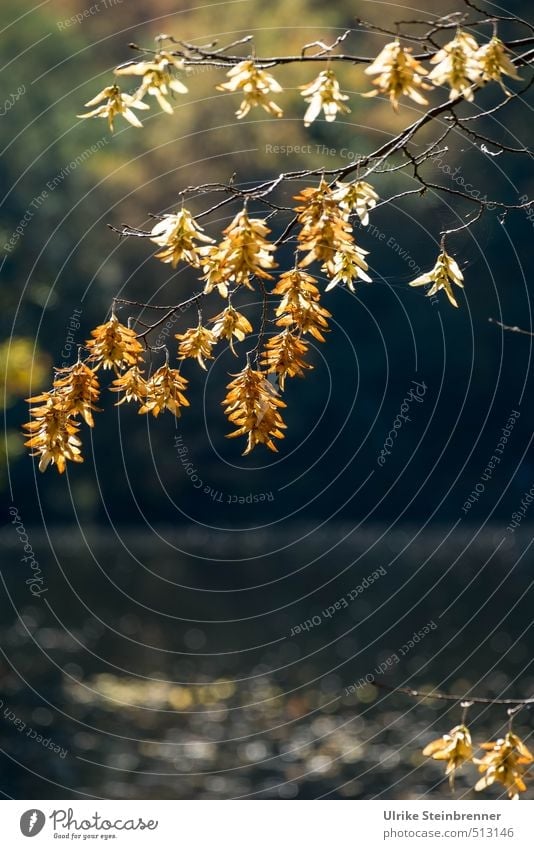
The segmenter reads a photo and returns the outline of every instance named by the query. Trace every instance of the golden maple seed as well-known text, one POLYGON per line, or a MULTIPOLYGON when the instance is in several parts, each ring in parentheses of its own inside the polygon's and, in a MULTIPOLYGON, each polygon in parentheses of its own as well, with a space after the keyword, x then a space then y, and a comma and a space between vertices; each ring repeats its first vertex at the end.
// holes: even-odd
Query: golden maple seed
POLYGON ((467 727, 463 724, 455 727, 447 734, 429 743, 423 750, 423 755, 431 757, 436 760, 443 760, 447 762, 445 775, 449 777, 450 790, 454 790, 454 781, 456 770, 460 768, 464 763, 469 762, 473 759, 473 753, 471 735, 467 727))
POLYGON ((61 402, 69 415, 74 416, 79 414, 90 427, 94 426, 93 412, 102 412, 95 404, 100 394, 98 378, 94 371, 82 362, 77 362, 73 366, 57 369, 57 376, 53 383, 56 396, 61 402))
POLYGON ((142 360, 143 347, 137 338, 134 330, 120 323, 114 313, 108 321, 91 331, 92 339, 85 342, 89 353, 88 362, 95 363, 97 368, 101 366, 105 369, 114 369, 116 372, 135 365, 142 360))
POLYGON ((272 290, 272 294, 283 295, 282 299, 276 310, 276 315, 280 315, 285 312, 291 309, 306 308, 312 303, 320 299, 320 292, 317 286, 317 280, 311 275, 299 268, 294 268, 281 274, 276 285, 272 290))
POLYGON ((310 304, 305 308, 291 308, 276 321, 277 326, 284 327, 289 327, 296 326, 301 333, 309 333, 318 341, 325 342, 325 338, 323 334, 328 331, 328 323, 326 319, 332 316, 330 312, 315 302, 310 304))
POLYGON ((141 129, 142 123, 131 109, 145 110, 151 108, 139 98, 137 94, 129 95, 122 92, 119 86, 112 85, 105 88, 84 105, 87 107, 96 106, 96 108, 87 113, 77 115, 77 117, 82 119, 94 117, 98 117, 107 118, 109 128, 113 133, 114 127, 114 120, 117 115, 121 115, 132 125, 141 129))
POLYGON ((176 70, 183 70, 183 61, 162 50, 149 61, 129 62, 115 68, 114 73, 118 75, 133 75, 142 76, 141 84, 136 94, 140 100, 147 94, 154 96, 163 110, 169 114, 173 114, 173 109, 167 98, 171 92, 183 94, 189 91, 184 84, 174 77, 172 72, 176 70))
POLYGON ((345 103, 350 97, 342 94, 336 76, 332 70, 323 70, 311 83, 300 87, 302 96, 309 105, 304 117, 304 126, 309 127, 318 116, 322 108, 326 122, 333 122, 338 114, 348 114, 351 110, 345 103))
POLYGON ((333 193, 325 179, 323 177, 318 187, 306 187, 293 197, 295 200, 302 201, 301 205, 295 207, 298 221, 305 227, 312 227, 317 225, 320 221, 323 215, 333 208, 332 207, 337 206, 337 202, 333 196, 333 193))
POLYGON ((124 392, 123 397, 114 405, 117 406, 133 401, 143 401, 147 395, 147 381, 143 376, 143 372, 137 365, 132 367, 111 382, 110 392, 124 392))
POLYGON ((480 47, 475 55, 480 68, 482 82, 493 81, 498 82, 506 95, 510 96, 512 94, 505 87, 501 76, 506 75, 514 79, 519 80, 523 79, 518 74, 510 58, 507 49, 501 40, 495 35, 488 43, 480 47))
POLYGON ((399 100, 400 96, 406 96, 421 105, 428 105, 428 100, 420 93, 433 87, 423 82, 423 78, 427 73, 426 69, 411 55, 411 48, 403 48, 398 39, 386 45, 372 63, 365 70, 365 74, 376 77, 372 82, 376 86, 376 90, 364 93, 363 97, 373 97, 380 93, 387 94, 394 110, 398 112, 399 100))
POLYGON ((473 84, 478 81, 481 74, 481 68, 478 51, 478 44, 472 35, 459 30, 456 37, 445 45, 429 62, 437 66, 427 75, 435 86, 446 85, 450 87, 449 98, 454 99, 462 95, 468 101, 474 100, 473 84))
POLYGON ((181 259, 194 267, 200 267, 202 248, 196 242, 212 243, 213 239, 207 236, 188 210, 184 208, 175 214, 167 214, 155 224, 151 231, 150 240, 165 249, 154 255, 164 263, 170 263, 175 269, 181 259))
POLYGON ((304 358, 308 352, 309 344, 288 328, 280 333, 270 337, 265 346, 261 359, 261 363, 268 373, 277 374, 280 387, 284 392, 286 377, 304 376, 304 370, 314 368, 304 358))
POLYGON ((271 92, 278 93, 282 92, 282 88, 272 75, 256 67, 252 60, 244 60, 231 69, 227 74, 229 81, 218 86, 216 90, 233 92, 241 90, 243 94, 243 99, 236 113, 238 119, 245 117, 253 107, 260 106, 271 115, 278 118, 283 116, 283 110, 273 101, 268 97, 271 92))
POLYGON ((229 439, 247 435, 247 445, 243 453, 245 455, 251 452, 257 444, 263 443, 272 451, 278 451, 272 439, 280 439, 284 437, 283 431, 286 427, 279 410, 287 405, 279 398, 277 390, 269 381, 263 371, 253 369, 249 364, 227 385, 228 393, 222 403, 227 417, 232 424, 237 425, 237 429, 228 435, 229 439))
POLYGON ((65 400, 51 392, 47 392, 27 399, 30 404, 36 404, 40 405, 29 410, 33 420, 22 425, 28 438, 24 445, 31 449, 31 456, 40 456, 39 469, 43 473, 50 464, 54 464, 61 475, 65 470, 67 461, 79 463, 83 462, 80 449, 81 442, 78 436, 79 424, 69 411, 65 400))
POLYGON ((183 393, 187 387, 188 383, 187 379, 183 377, 177 369, 172 369, 166 364, 156 370, 149 378, 146 383, 146 393, 139 414, 151 413, 155 418, 163 411, 167 409, 179 418, 181 414, 181 407, 189 407, 189 402, 183 393))
POLYGON ((176 334, 175 338, 180 341, 178 348, 178 358, 182 360, 188 358, 195 358, 202 369, 207 370, 204 359, 213 359, 212 348, 217 343, 218 339, 214 332, 205 327, 199 322, 198 326, 187 330, 182 334, 176 334))
POLYGON ((231 248, 224 239, 220 244, 207 246, 202 252, 203 256, 202 265, 203 274, 202 279, 205 283, 204 294, 209 294, 216 288, 221 297, 228 298, 228 285, 232 280, 232 269, 227 265, 227 261, 231 253, 231 248))
MULTIPOLYGON (((295 199, 306 201, 301 205, 296 207, 297 219, 302 226, 297 236, 298 250, 307 253, 299 262, 299 267, 305 267, 316 261, 322 262, 322 269, 332 278, 337 272, 334 262, 337 253, 356 252, 350 219, 350 210, 346 204, 342 204, 325 182, 321 181, 320 185, 317 189, 309 188, 303 190, 295 199)), ((361 263, 355 263, 362 268, 361 263)))
POLYGON ((226 339, 233 354, 237 356, 234 346, 233 337, 242 343, 247 335, 253 331, 252 326, 246 317, 230 305, 209 321, 213 323, 213 333, 218 339, 226 339))
POLYGON ((526 785, 524 780, 525 772, 534 761, 534 756, 519 737, 512 732, 508 732, 505 737, 494 741, 482 744, 481 748, 486 749, 486 754, 480 759, 473 759, 480 771, 485 773, 475 786, 475 791, 479 791, 487 788, 495 782, 501 783, 507 790, 509 799, 519 799, 519 793, 527 791, 526 785))
POLYGON ((316 285, 317 280, 299 268, 295 268, 281 275, 277 284, 272 293, 284 295, 276 310, 276 324, 281 327, 298 330, 299 334, 309 333, 318 341, 325 342, 324 334, 328 329, 327 318, 331 317, 331 313, 319 304, 320 293, 316 285))
POLYGON ((250 218, 246 209, 241 209, 223 232, 225 238, 218 244, 204 249, 204 275, 205 287, 204 291, 207 295, 216 287, 223 298, 228 296, 228 283, 232 282, 253 289, 251 281, 253 277, 269 280, 273 277, 266 271, 278 267, 272 255, 277 247, 264 238, 271 232, 263 219, 250 218))
POLYGON ((368 267, 365 257, 369 252, 355 244, 351 244, 335 253, 331 263, 326 270, 331 277, 325 291, 329 291, 340 283, 346 284, 350 291, 355 292, 354 281, 360 279, 370 283, 372 280, 367 273, 368 267))
POLYGON ((379 197, 372 185, 365 181, 358 180, 347 184, 341 181, 336 182, 336 187, 332 193, 332 198, 337 201, 342 209, 347 209, 350 213, 356 212, 363 226, 369 225, 369 211, 375 207, 379 197))
POLYGON ((452 282, 463 289, 463 275, 456 261, 442 249, 432 270, 421 275, 408 284, 413 287, 424 285, 429 283, 433 284, 427 293, 428 298, 434 295, 440 290, 444 289, 450 302, 455 307, 459 306, 454 296, 452 288, 452 282))

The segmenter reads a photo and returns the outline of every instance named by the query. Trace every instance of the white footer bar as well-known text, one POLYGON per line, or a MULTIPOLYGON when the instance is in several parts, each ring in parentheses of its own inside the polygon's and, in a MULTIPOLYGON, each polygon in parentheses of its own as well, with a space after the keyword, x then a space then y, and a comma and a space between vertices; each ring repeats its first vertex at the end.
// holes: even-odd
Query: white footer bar
POLYGON ((485 844, 510 849, 531 849, 534 845, 534 801, 505 802, 435 801, 430 802, 368 801, 218 801, 170 800, 108 801, 6 801, 0 807, 1 828, 1 845, 9 849, 20 846, 42 848, 70 844, 121 847, 139 846, 163 849, 170 847, 233 849, 266 849, 296 847, 328 849, 333 846, 373 849, 377 847, 448 847, 461 840, 462 849, 481 849, 485 844))

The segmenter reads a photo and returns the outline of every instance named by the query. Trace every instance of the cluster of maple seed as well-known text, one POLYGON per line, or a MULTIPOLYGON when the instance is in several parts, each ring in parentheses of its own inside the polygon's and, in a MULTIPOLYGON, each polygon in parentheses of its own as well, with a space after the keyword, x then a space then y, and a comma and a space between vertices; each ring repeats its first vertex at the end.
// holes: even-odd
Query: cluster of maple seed
MULTIPOLYGON (((373 77, 374 90, 362 96, 386 95, 396 111, 401 96, 406 96, 421 105, 429 104, 422 92, 442 85, 449 86, 451 98, 463 97, 473 101, 473 88, 495 80, 508 93, 502 81, 503 75, 520 79, 503 43, 495 34, 487 44, 479 46, 472 34, 459 30, 455 37, 432 56, 430 61, 435 67, 429 71, 412 54, 411 48, 404 48, 398 39, 386 45, 372 63, 365 69, 365 73, 373 77)), ((146 95, 154 96, 164 112, 173 113, 173 107, 167 98, 174 93, 184 94, 189 90, 175 74, 186 69, 183 58, 175 53, 160 49, 150 60, 128 62, 115 68, 115 76, 141 76, 141 83, 133 94, 124 93, 118 84, 109 85, 84 105, 95 108, 77 117, 83 118, 101 117, 106 119, 112 131, 116 115, 121 115, 136 128, 143 124, 133 110, 147 110, 149 106, 144 99, 146 95)), ((254 59, 250 58, 236 63, 228 72, 228 81, 216 87, 220 91, 241 93, 243 99, 236 113, 238 119, 244 118, 253 107, 260 107, 276 118, 282 117, 284 111, 271 97, 284 91, 278 81, 254 59)), ((348 96, 342 93, 333 69, 327 67, 310 83, 300 87, 301 94, 308 106, 304 116, 304 125, 308 126, 323 112, 326 122, 334 121, 338 114, 351 113, 346 103, 348 96)))
POLYGON ((377 75, 373 82, 377 89, 363 96, 373 96, 381 92, 388 96, 393 107, 397 111, 399 97, 404 95, 421 105, 429 105, 421 91, 430 90, 434 86, 449 86, 449 98, 463 97, 470 102, 474 97, 474 86, 479 86, 491 81, 499 82, 505 93, 509 94, 502 81, 504 75, 520 79, 503 43, 495 34, 486 45, 479 46, 471 34, 458 30, 457 35, 429 60, 435 66, 429 73, 422 64, 412 56, 410 48, 403 48, 398 39, 386 45, 378 56, 364 73, 371 75, 377 75), (425 77, 432 85, 423 81, 425 77))
MULTIPOLYGON (((309 350, 308 335, 323 343, 331 314, 322 304, 317 279, 304 269, 317 262, 328 279, 326 291, 341 283, 353 291, 355 280, 370 281, 365 251, 353 238, 352 217, 357 216, 365 227, 379 196, 365 180, 328 185, 323 178, 317 187, 304 188, 296 197, 297 245, 295 267, 279 276, 271 294, 280 297, 273 320, 279 331, 264 341, 262 329, 256 346, 243 369, 231 380, 223 405, 228 419, 237 427, 229 436, 247 436, 246 454, 261 443, 276 451, 274 440, 282 438, 285 427, 280 410, 286 406, 268 375, 276 375, 279 389, 284 390, 286 377, 302 376, 312 366, 305 360, 309 350)), ((145 350, 136 331, 120 323, 114 314, 109 321, 92 331, 87 358, 58 371, 51 390, 30 398, 31 420, 25 426, 28 447, 40 458, 39 467, 43 472, 52 462, 63 473, 67 461, 81 462, 80 417, 91 427, 100 389, 97 372, 102 368, 116 372, 110 390, 123 394, 118 403, 139 402, 141 414, 159 415, 165 409, 178 416, 186 401, 187 379, 167 362, 147 377, 142 367, 145 350)), ((275 244, 268 241, 270 231, 265 219, 250 217, 245 205, 226 228, 219 243, 209 237, 187 209, 162 216, 147 235, 160 249, 155 257, 175 268, 181 260, 200 272, 206 296, 215 290, 228 302, 224 310, 211 319, 212 328, 204 327, 200 312, 198 325, 178 335, 178 360, 194 358, 204 370, 216 343, 225 339, 235 355, 234 339, 241 343, 253 330, 249 320, 232 305, 231 296, 240 286, 254 290, 254 284, 273 280, 275 244)), ((474 88, 492 80, 503 86, 502 75, 519 78, 503 43, 496 35, 481 47, 471 35, 458 29, 457 35, 429 60, 435 66, 429 73, 398 39, 386 45, 366 70, 376 89, 367 95, 386 94, 395 110, 402 95, 426 105, 422 92, 434 86, 449 85, 451 98, 473 99, 474 88)), ((133 94, 123 93, 117 83, 107 87, 85 105, 93 108, 79 118, 100 117, 107 119, 111 130, 118 114, 135 126, 143 126, 134 111, 149 109, 143 98, 152 95, 166 113, 174 111, 167 97, 188 92, 176 74, 186 69, 181 55, 160 48, 149 60, 124 63, 115 69, 116 76, 139 76, 142 82, 133 94)), ((219 90, 243 94, 237 117, 243 118, 258 105, 277 118, 284 113, 270 96, 283 91, 278 81, 254 59, 245 59, 232 66, 219 90)), ((329 66, 300 90, 308 108, 303 120, 308 127, 323 111, 326 122, 350 111, 333 72, 329 66)), ((457 262, 442 248, 433 268, 411 282, 412 286, 431 284, 430 296, 443 289, 452 305, 457 307, 452 284, 463 287, 463 276, 457 262)))
POLYGON ((520 793, 527 789, 524 778, 527 770, 534 761, 534 757, 524 743, 517 735, 510 730, 505 736, 494 741, 481 744, 481 748, 486 751, 482 758, 475 758, 470 731, 464 723, 452 729, 449 733, 429 743, 423 750, 423 755, 431 757, 436 760, 446 761, 446 771, 452 791, 454 788, 455 771, 465 763, 472 763, 478 766, 478 771, 484 773, 474 787, 475 791, 484 790, 496 782, 501 784, 506 788, 509 799, 517 799, 520 793))
MULTIPOLYGON (((228 419, 238 427, 229 436, 247 436, 246 454, 261 443, 276 452, 275 439, 283 438, 285 426, 280 410, 286 406, 279 396, 287 377, 303 376, 308 368, 309 337, 324 343, 331 313, 322 305, 318 280, 306 269, 317 262, 328 281, 325 290, 344 284, 353 292, 356 280, 370 281, 365 250, 356 243, 351 220, 356 215, 364 226, 369 223, 369 211, 375 207, 379 196, 369 183, 361 180, 330 185, 322 178, 317 187, 304 188, 296 197, 296 260, 293 268, 280 274, 270 294, 278 297, 274 313, 274 324, 279 330, 265 339, 260 331, 253 358, 248 355, 245 367, 231 380, 223 405, 228 419), (268 378, 275 374, 278 388, 268 378)), ((142 367, 146 350, 135 331, 119 322, 114 313, 108 322, 95 328, 85 346, 89 355, 72 366, 58 370, 51 391, 31 398, 31 421, 24 426, 29 437, 26 444, 40 459, 39 467, 43 472, 51 462, 63 473, 67 461, 82 462, 79 417, 93 428, 93 415, 100 390, 97 374, 100 368, 116 372, 110 390, 123 394, 118 403, 139 402, 141 414, 151 413, 155 418, 165 409, 179 417, 182 407, 190 405, 184 393, 189 381, 167 362, 146 378, 142 367)), ((255 280, 263 286, 274 279, 276 245, 266 239, 271 232, 264 219, 251 217, 245 206, 226 227, 219 242, 209 237, 187 209, 163 216, 146 235, 158 246, 157 259, 176 267, 181 260, 200 273, 205 296, 216 290, 228 305, 210 320, 211 329, 203 324, 200 310, 198 324, 176 335, 178 360, 195 359, 204 371, 216 344, 225 339, 235 356, 234 342, 242 342, 254 330, 247 317, 232 305, 232 294, 241 287, 253 290, 255 280)), ((452 292, 452 283, 462 286, 463 277, 457 263, 443 249, 433 269, 412 282, 411 286, 432 283, 429 296, 443 288, 452 304, 457 305, 452 292)))

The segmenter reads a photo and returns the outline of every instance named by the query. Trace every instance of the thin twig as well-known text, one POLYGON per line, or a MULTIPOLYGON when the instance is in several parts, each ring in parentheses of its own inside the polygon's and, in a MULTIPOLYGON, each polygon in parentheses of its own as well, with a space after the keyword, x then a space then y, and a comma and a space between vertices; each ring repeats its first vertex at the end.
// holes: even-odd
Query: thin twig
POLYGON ((460 231, 469 228, 479 220, 486 209, 485 205, 480 205, 477 214, 473 218, 469 219, 466 223, 455 228, 448 229, 446 230, 442 230, 440 234, 442 239, 448 235, 459 232, 460 231))
POLYGON ((491 323, 495 324, 500 327, 504 330, 517 333, 526 335, 534 338, 534 332, 529 331, 524 329, 517 326, 511 326, 504 324, 498 320, 490 317, 488 320, 491 323))
POLYGON ((415 698, 424 698, 458 702, 469 702, 473 704, 483 704, 517 706, 524 706, 534 704, 534 697, 523 699, 502 699, 490 697, 475 697, 468 694, 459 695, 442 693, 438 691, 429 692, 416 690, 411 688, 394 687, 374 679, 370 683, 374 686, 391 692, 409 696, 415 698))

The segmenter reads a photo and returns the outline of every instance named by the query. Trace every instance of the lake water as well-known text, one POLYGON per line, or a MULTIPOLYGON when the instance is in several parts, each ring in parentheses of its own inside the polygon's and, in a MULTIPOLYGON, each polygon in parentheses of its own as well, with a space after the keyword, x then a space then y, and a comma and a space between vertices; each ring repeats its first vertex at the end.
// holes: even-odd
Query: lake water
MULTIPOLYGON (((292 525, 279 532, 203 532, 200 528, 162 527, 149 534, 132 529, 26 528, 40 580, 31 593, 32 570, 13 527, 6 526, 1 536, 0 725, 1 750, 0 790, 14 798, 390 798, 449 797, 442 766, 421 756, 422 746, 460 722, 461 709, 453 703, 420 700, 364 683, 374 677, 391 688, 402 686, 493 696, 526 697, 534 693, 530 529, 507 535, 500 529, 420 532, 407 527, 354 530, 345 524, 318 529, 292 525)), ((469 716, 478 743, 499 734, 508 720, 503 707, 472 707, 469 716)), ((477 775, 473 767, 458 779, 458 794, 469 796, 477 775)), ((526 710, 516 718, 518 732, 529 737, 531 718, 526 710)))

